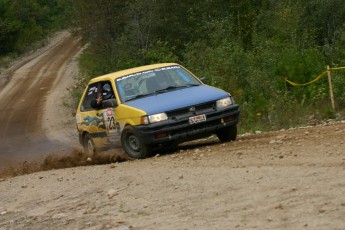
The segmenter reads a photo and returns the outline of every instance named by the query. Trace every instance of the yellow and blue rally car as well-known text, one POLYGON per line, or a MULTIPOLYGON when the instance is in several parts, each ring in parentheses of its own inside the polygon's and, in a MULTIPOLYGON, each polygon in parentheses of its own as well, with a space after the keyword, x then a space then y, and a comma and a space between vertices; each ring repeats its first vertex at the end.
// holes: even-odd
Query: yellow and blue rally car
POLYGON ((183 142, 216 134, 220 141, 235 141, 237 134, 237 127, 239 112, 239 107, 234 101, 230 94, 222 90, 206 85, 189 71, 177 63, 165 63, 139 67, 116 72, 95 78, 90 81, 81 98, 76 115, 77 127, 79 134, 79 139, 87 155, 91 156, 98 151, 121 144, 126 153, 132 158, 146 158, 155 148, 176 145, 183 142))

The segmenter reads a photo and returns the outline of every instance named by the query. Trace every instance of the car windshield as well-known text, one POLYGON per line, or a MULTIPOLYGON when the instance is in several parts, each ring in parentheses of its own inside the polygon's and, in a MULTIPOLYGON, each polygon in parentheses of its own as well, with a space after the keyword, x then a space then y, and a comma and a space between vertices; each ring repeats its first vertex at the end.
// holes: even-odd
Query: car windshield
POLYGON ((143 71, 124 76, 116 79, 116 85, 122 102, 133 100, 147 96, 187 87, 191 87, 201 85, 201 82, 179 65, 175 65, 166 67, 143 71))

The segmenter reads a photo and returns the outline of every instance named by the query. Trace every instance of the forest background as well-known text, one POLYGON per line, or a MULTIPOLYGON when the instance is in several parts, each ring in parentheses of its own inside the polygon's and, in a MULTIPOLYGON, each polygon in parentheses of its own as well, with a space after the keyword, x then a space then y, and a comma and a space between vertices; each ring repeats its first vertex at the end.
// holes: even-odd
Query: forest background
POLYGON ((310 82, 326 70, 327 66, 334 67, 345 67, 345 0, 240 0, 191 0, 187 1, 167 0, 129 0, 125 1, 109 0, 0 0, 0 71, 9 66, 12 60, 31 50, 44 45, 45 38, 59 30, 68 29, 80 36, 87 45, 80 57, 80 76, 70 76, 76 78, 76 85, 69 89, 74 99, 69 105, 74 110, 81 93, 90 78, 111 72, 141 65, 163 62, 178 62, 200 77, 205 77, 209 84, 223 89, 231 93, 240 106, 241 114, 239 128, 240 132, 281 129, 326 119, 342 118, 345 113, 345 70, 331 71, 336 109, 331 107, 329 86, 326 74, 314 83, 304 86, 291 86, 285 79, 298 83, 310 82))

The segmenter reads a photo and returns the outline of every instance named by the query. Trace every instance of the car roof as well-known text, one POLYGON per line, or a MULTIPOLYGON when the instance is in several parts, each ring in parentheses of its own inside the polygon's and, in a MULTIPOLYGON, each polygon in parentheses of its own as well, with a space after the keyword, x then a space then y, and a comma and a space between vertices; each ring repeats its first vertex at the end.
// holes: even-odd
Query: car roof
POLYGON ((113 80, 123 76, 135 73, 153 69, 165 67, 167 66, 178 65, 177 63, 161 63, 159 64, 154 64, 137 67, 123 70, 111 73, 97 77, 94 78, 90 80, 89 84, 96 82, 107 80, 113 80))

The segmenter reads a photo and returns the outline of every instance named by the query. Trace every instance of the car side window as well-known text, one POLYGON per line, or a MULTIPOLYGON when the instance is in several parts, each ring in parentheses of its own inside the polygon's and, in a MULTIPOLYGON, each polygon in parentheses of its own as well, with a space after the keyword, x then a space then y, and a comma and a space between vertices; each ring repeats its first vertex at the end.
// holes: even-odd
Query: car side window
POLYGON ((103 81, 105 82, 100 82, 92 84, 88 87, 84 100, 81 107, 81 111, 85 111, 99 109, 103 109, 109 107, 113 107, 116 102, 115 96, 110 82, 108 81, 103 81), (109 101, 107 102, 109 103, 104 104, 105 101, 109 101), (112 99, 112 103, 108 100, 112 99))
POLYGON ((81 107, 81 111, 94 110, 94 108, 92 108, 91 103, 92 101, 97 99, 98 93, 98 83, 93 83, 95 84, 91 84, 88 88, 81 107))

